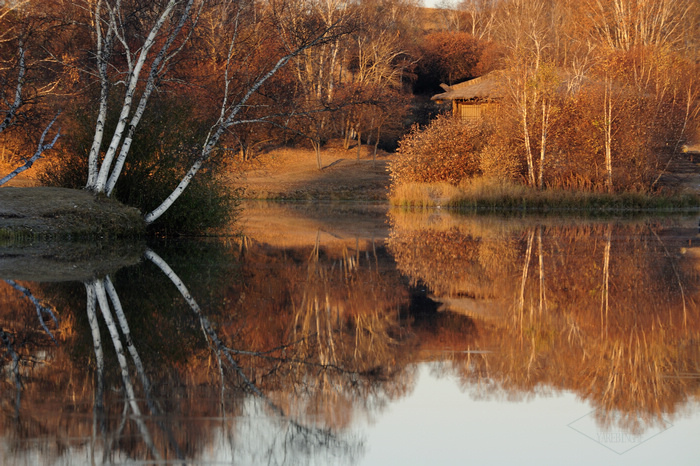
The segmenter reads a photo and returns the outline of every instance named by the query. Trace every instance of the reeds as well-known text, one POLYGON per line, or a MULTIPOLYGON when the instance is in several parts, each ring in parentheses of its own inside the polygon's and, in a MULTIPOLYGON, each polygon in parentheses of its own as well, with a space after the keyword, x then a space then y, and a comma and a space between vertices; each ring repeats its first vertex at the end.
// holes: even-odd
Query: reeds
POLYGON ((700 196, 692 194, 660 195, 637 192, 611 193, 554 189, 536 189, 521 184, 486 178, 472 178, 456 186, 445 183, 410 183, 395 187, 390 197, 391 205, 422 208, 442 206, 461 211, 534 213, 541 214, 622 214, 652 211, 691 211, 700 209, 700 196))
POLYGON ((390 196, 390 201, 392 205, 406 207, 420 207, 422 208, 446 205, 454 199, 461 195, 461 189, 447 182, 431 183, 426 183, 412 182, 399 185, 394 188, 390 196))

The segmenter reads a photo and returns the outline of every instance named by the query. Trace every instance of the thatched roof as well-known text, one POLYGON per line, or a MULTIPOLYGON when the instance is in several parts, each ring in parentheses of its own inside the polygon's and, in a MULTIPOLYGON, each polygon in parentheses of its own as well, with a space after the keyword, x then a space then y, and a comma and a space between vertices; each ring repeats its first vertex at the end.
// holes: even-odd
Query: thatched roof
POLYGON ((491 72, 482 76, 450 86, 442 83, 441 86, 446 92, 434 95, 431 100, 439 102, 445 101, 464 100, 498 100, 504 97, 505 93, 501 81, 501 72, 491 72))

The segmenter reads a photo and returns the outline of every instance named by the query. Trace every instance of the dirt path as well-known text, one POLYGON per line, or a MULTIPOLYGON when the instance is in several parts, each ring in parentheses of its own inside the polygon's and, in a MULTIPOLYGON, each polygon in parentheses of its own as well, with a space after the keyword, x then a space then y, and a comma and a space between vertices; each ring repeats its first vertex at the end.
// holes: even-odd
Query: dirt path
POLYGON ((330 144, 322 152, 323 168, 319 171, 314 152, 306 149, 280 149, 259 156, 254 160, 246 164, 243 175, 239 178, 232 177, 228 180, 236 185, 245 187, 245 198, 252 199, 339 200, 360 200, 383 201, 387 199, 389 181, 388 164, 392 156, 384 152, 379 152, 375 161, 372 157, 373 148, 367 147, 362 148, 360 160, 357 160, 357 151, 355 147, 347 150, 330 144))

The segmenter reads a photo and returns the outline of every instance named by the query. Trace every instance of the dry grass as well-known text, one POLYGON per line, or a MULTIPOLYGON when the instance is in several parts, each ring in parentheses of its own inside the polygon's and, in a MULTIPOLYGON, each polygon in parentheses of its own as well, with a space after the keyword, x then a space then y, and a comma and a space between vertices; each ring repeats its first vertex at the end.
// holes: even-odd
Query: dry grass
POLYGON ((605 193, 552 189, 540 190, 520 184, 488 178, 474 178, 463 181, 458 187, 443 184, 409 183, 394 188, 390 201, 396 206, 424 207, 445 206, 464 211, 487 212, 522 212, 546 214, 563 214, 568 212, 579 214, 631 213, 649 211, 658 211, 697 210, 700 206, 700 198, 697 193, 684 193, 666 196, 652 195, 634 192, 609 194, 605 193))
POLYGON ((389 179, 387 165, 392 156, 382 151, 377 154, 377 159, 373 160, 373 147, 363 146, 358 161, 356 146, 345 150, 339 141, 330 141, 323 149, 321 155, 323 168, 319 170, 314 151, 306 148, 281 148, 261 154, 251 161, 236 164, 234 168, 236 175, 228 177, 226 181, 236 186, 243 186, 245 190, 244 198, 263 200, 350 200, 383 201, 387 199, 389 179))
POLYGON ((445 182, 433 183, 423 183, 413 182, 399 185, 393 190, 390 196, 390 201, 392 205, 397 206, 426 207, 433 207, 446 205, 462 193, 458 187, 445 182))
MULTIPOLYGON (((386 201, 388 194, 389 176, 387 166, 393 155, 380 150, 373 159, 374 147, 365 145, 360 148, 360 159, 357 158, 357 146, 353 145, 348 149, 344 149, 341 141, 334 140, 327 143, 322 150, 321 155, 323 168, 319 170, 314 151, 306 147, 288 148, 282 147, 260 154, 251 160, 243 162, 236 160, 227 164, 225 173, 221 177, 222 181, 236 187, 245 187, 244 197, 248 199, 269 200, 359 200, 386 201)), ((46 159, 41 159, 32 167, 7 183, 5 187, 32 187, 39 186, 38 176, 43 168, 50 169, 51 161, 49 153, 46 159)), ((0 177, 17 167, 0 163, 0 177)))

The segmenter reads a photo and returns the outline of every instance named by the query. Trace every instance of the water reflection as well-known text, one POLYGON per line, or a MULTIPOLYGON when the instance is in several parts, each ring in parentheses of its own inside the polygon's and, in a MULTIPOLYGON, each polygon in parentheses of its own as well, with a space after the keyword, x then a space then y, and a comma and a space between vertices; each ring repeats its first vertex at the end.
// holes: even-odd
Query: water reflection
POLYGON ((104 464, 134 460, 175 463, 221 461, 254 464, 361 464, 371 441, 357 429, 363 419, 380 419, 387 408, 414 392, 420 365, 430 360, 433 371, 456 377, 463 390, 476 399, 524 400, 543 393, 570 392, 592 404, 597 424, 640 434, 673 418, 698 395, 700 367, 698 297, 700 278, 695 246, 696 232, 675 220, 591 223, 471 218, 393 212, 389 237, 344 226, 342 232, 314 221, 308 231, 263 233, 220 240, 176 242, 137 247, 140 260, 108 269, 81 264, 82 273, 69 275, 69 282, 43 281, 47 267, 31 276, 16 277, 0 266, 0 329, 3 372, 0 435, 4 458, 16 463, 65 461, 104 464))
POLYGON ((451 366, 468 388, 485 397, 506 394, 511 398, 525 398, 537 390, 570 390, 595 405, 598 421, 604 426, 614 422, 634 433, 674 413, 698 388, 699 335, 697 262, 693 257, 695 234, 691 230, 673 229, 670 221, 615 223, 562 224, 485 220, 453 222, 440 217, 419 220, 396 213, 389 245, 399 268, 415 285, 423 284, 434 293, 430 297, 451 311, 474 317, 479 338, 461 347, 468 354, 453 359, 451 366))

